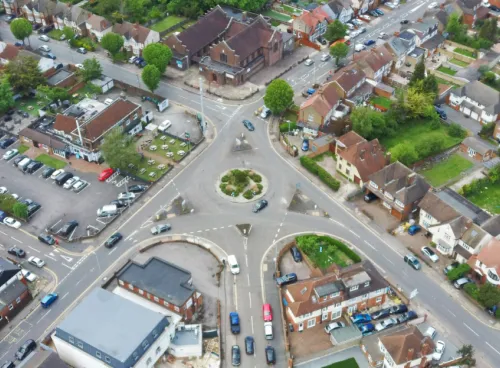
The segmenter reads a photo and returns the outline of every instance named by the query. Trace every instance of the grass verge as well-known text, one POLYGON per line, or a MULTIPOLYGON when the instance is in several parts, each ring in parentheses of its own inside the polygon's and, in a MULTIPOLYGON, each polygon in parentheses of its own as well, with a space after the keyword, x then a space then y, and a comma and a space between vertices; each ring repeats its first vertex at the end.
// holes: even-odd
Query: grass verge
POLYGON ((473 58, 476 58, 476 53, 474 52, 472 52, 466 49, 460 48, 455 48, 453 51, 456 53, 473 58))
POLYGON ((455 58, 453 58, 448 61, 450 62, 461 67, 468 67, 470 63, 459 60, 455 58))
POLYGON ((392 101, 388 98, 382 96, 378 96, 376 97, 375 97, 370 100, 372 104, 381 106, 387 109, 389 109, 392 103, 392 101))
POLYGON ((167 17, 158 22, 151 26, 151 29, 158 32, 162 32, 170 28, 183 21, 186 18, 175 16, 167 16, 167 17))
POLYGON ((500 214, 500 184, 493 184, 489 183, 482 187, 480 191, 471 195, 467 196, 467 199, 478 206, 494 214, 500 214))
POLYGON ((56 169, 61 169, 63 168, 68 164, 64 161, 60 160, 48 155, 49 154, 42 154, 38 156, 34 159, 41 162, 45 165, 56 169))
POLYGON ((22 144, 18 146, 17 149, 20 155, 21 154, 22 154, 28 150, 30 148, 27 146, 22 144))
POLYGON ((349 358, 349 359, 331 364, 323 367, 324 368, 359 368, 359 367, 355 359, 356 358, 349 358))
POLYGON ((458 72, 448 67, 442 66, 440 66, 437 70, 443 73, 453 76, 458 72))

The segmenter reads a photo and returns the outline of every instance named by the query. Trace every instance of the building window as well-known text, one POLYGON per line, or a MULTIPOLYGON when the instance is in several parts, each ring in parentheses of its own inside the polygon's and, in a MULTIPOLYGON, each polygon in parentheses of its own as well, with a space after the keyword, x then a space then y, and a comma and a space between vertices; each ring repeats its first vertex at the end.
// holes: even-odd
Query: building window
POLYGON ((220 61, 226 63, 227 63, 227 55, 223 53, 221 53, 220 56, 220 61))
POLYGON ((159 298, 155 296, 154 299, 155 302, 159 302, 159 298))
POLYGON ((351 286, 350 291, 354 291, 358 290, 359 286, 360 285, 357 285, 352 287, 351 286))
POLYGON ((308 328, 310 328, 314 327, 316 323, 316 319, 312 319, 308 320, 307 324, 308 328))
POLYGON ((169 303, 166 301, 164 301, 164 305, 167 307, 169 307, 169 303))
POLYGON ((144 295, 144 291, 140 289, 138 291, 140 295, 144 295))
POLYGON ((17 299, 16 297, 16 302, 18 305, 21 301, 21 298, 19 297, 17 299))
POLYGON ((365 281, 364 287, 368 287, 370 284, 370 283, 368 280, 366 283, 365 281))
POLYGON ((96 351, 96 357, 100 359, 101 359, 101 353, 98 351, 96 351))
POLYGON ((146 339, 144 342, 143 340, 142 346, 145 351, 148 347, 149 345, 149 343, 146 339))
POLYGON ((105 360, 107 363, 111 363, 111 359, 107 356, 105 356, 105 360))
POLYGON ((341 312, 341 310, 337 310, 339 311, 333 312, 332 313, 331 319, 333 320, 341 317, 342 310, 341 312))
POLYGON ((13 310, 14 308, 14 307, 11 303, 8 308, 10 309, 8 310, 13 310))
POLYGON ((146 362, 146 363, 148 366, 152 363, 152 359, 150 358, 148 358, 146 362))
POLYGON ((273 48, 273 52, 277 52, 278 48, 278 44, 279 43, 275 42, 273 48))
POLYGON ((69 338, 69 342, 72 344, 74 344, 74 338, 70 336, 69 338))
POLYGON ((342 170, 342 166, 343 165, 339 164, 339 170, 342 170))
POLYGON ((157 354, 161 354, 161 350, 162 350, 160 346, 158 346, 156 350, 156 354, 159 355, 157 354))
POLYGON ((77 342, 77 346, 81 349, 83 349, 83 343, 79 341, 77 342))
POLYGON ((177 306, 175 306, 174 309, 176 312, 179 312, 179 307, 177 306))
POLYGON ((376 299, 376 303, 380 303, 382 301, 382 297, 377 297, 376 299))
POLYGON ((138 118, 138 113, 135 113, 133 117, 134 120, 138 118))
POLYGON ((350 170, 348 169, 346 169, 346 175, 349 175, 350 174, 350 170))
POLYGON ((153 329, 152 334, 155 339, 158 335, 157 331, 155 330, 154 331, 153 329))
POLYGON ((132 284, 129 284, 128 286, 130 290, 133 290, 134 288, 132 284))
POLYGON ((139 356, 136 351, 135 353, 134 351, 133 355, 134 361, 137 361, 139 357, 139 356))

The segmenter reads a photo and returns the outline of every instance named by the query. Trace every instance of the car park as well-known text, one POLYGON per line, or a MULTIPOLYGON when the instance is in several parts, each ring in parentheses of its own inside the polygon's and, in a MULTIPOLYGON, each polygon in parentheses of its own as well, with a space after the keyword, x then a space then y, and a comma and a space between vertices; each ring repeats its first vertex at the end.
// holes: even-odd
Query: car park
POLYGON ((30 158, 26 158, 20 162, 19 163, 17 166, 18 168, 24 172, 26 172, 26 170, 28 166, 32 161, 30 158))
POLYGON ((13 228, 18 229, 21 227, 21 223, 13 218, 10 217, 6 217, 3 221, 4 224, 8 226, 13 228))
POLYGON ((9 248, 7 252, 10 254, 20 258, 24 258, 26 255, 25 251, 20 248, 14 246, 14 247, 9 248))
POLYGON ((131 201, 133 201, 134 200, 136 196, 135 193, 127 192, 123 192, 118 194, 118 200, 131 201))
POLYGON ((418 316, 416 312, 412 311, 409 311, 396 318, 399 324, 401 324, 414 319, 418 318, 418 316))
POLYGON ((29 271, 25 269, 21 269, 21 272, 23 276, 27 281, 32 282, 36 281, 37 277, 36 275, 29 271))
POLYGON ((52 293, 45 295, 41 300, 41 305, 43 308, 47 308, 52 304, 55 302, 58 297, 58 294, 56 293, 52 293))
POLYGON ((333 322, 324 327, 324 330, 328 335, 331 331, 345 327, 345 323, 343 322, 333 322))
POLYGON ((59 169, 55 171, 51 174, 50 178, 54 180, 60 175, 64 173, 65 171, 61 169, 59 169))
POLYGON ((410 266, 416 270, 420 270, 421 269, 421 265, 418 259, 412 254, 408 254, 404 256, 404 262, 409 264, 410 266))
POLYGON ((37 345, 35 341, 31 339, 29 339, 21 346, 15 354, 16 358, 21 361, 25 359, 30 353, 36 349, 37 345))
POLYGON ((3 156, 3 159, 7 161, 11 159, 18 154, 18 150, 16 149, 10 149, 12 150, 8 150, 3 156))
POLYGON ((304 63, 304 65, 308 66, 312 66, 310 65, 314 64, 314 61, 311 59, 307 59, 304 63))
POLYGON ((76 221, 70 221, 63 225, 63 227, 59 230, 59 234, 60 234, 67 237, 68 236, 75 230, 78 225, 78 222, 76 221))
POLYGON ((403 304, 398 304, 400 305, 396 305, 389 308, 389 313, 392 314, 397 314, 406 313, 408 310, 407 305, 403 304))
POLYGON ((452 270, 460 265, 460 263, 458 262, 454 262, 445 267, 443 271, 446 276, 451 270, 452 270))
POLYGON ((171 230, 171 225, 169 224, 162 224, 155 226, 150 230, 152 234, 153 235, 157 235, 164 232, 171 230))
POLYGON ((255 350, 254 345, 254 341, 253 337, 249 336, 245 337, 245 351, 247 355, 253 355, 255 350))
POLYGON ((111 168, 106 168, 108 169, 105 169, 99 174, 98 179, 100 181, 104 181, 110 177, 114 172, 115 171, 111 168))
POLYGON ((276 278, 276 282, 278 286, 282 286, 293 283, 297 281, 297 275, 294 273, 288 273, 290 274, 286 274, 283 276, 276 278))
POLYGON ((381 310, 380 310, 371 314, 371 319, 374 320, 382 319, 387 317, 391 314, 389 309, 383 309, 381 310))
POLYGON ((20 155, 16 156, 13 160, 13 164, 16 166, 18 166, 19 163, 23 160, 27 158, 27 156, 25 155, 20 155))
POLYGON ((266 207, 267 207, 268 203, 268 201, 266 200, 260 200, 254 205, 253 210, 254 213, 258 213, 259 212, 266 207))
POLYGON ((42 167, 43 165, 41 162, 37 161, 31 161, 26 168, 26 172, 30 173, 28 174, 32 174, 34 173, 42 167))
POLYGON ((273 319, 272 313, 272 309, 271 305, 267 303, 263 305, 263 320, 266 322, 271 322, 273 319))
POLYGON ((466 277, 462 277, 454 282, 454 287, 458 289, 460 289, 464 287, 465 285, 469 283, 473 283, 474 282, 470 279, 466 277))
POLYGON ((438 262, 439 258, 436 254, 430 247, 426 246, 425 246, 421 248, 421 252, 426 256, 433 262, 438 262))
POLYGON ((66 181, 63 186, 64 189, 70 189, 74 184, 80 180, 80 178, 75 176, 73 176, 66 181))
POLYGON ((0 140, 0 148, 5 149, 9 147, 11 145, 16 141, 16 138, 12 137, 8 138, 7 138, 0 140))
POLYGON ((290 251, 295 262, 298 263, 302 261, 302 255, 299 250, 296 246, 294 246, 290 248, 290 251))
POLYGON ((48 245, 52 245, 55 244, 55 239, 51 235, 43 233, 42 233, 38 235, 38 239, 39 241, 48 245))
POLYGON ((355 324, 370 322, 371 321, 371 317, 370 314, 364 314, 360 313, 352 316, 351 317, 351 321, 355 324))
POLYGON ((115 244, 121 240, 123 236, 119 233, 114 233, 108 238, 104 244, 105 247, 108 248, 112 248, 115 244))
POLYGON ((374 326, 376 331, 381 331, 389 328, 393 326, 397 325, 397 320, 394 318, 389 318, 385 320, 384 320, 374 326))
POLYGON ((247 130, 252 131, 256 130, 255 129, 252 123, 248 120, 243 120, 243 124, 247 130))
POLYGON ((408 234, 410 235, 414 235, 421 230, 421 227, 418 225, 411 225, 408 229, 408 234))
POLYGON ((266 358, 266 362, 268 365, 275 364, 276 362, 276 358, 275 349, 271 346, 267 346, 265 349, 266 358))
POLYGON ((433 354, 432 357, 433 360, 437 361, 441 360, 445 350, 445 344, 442 340, 438 340, 435 344, 435 349, 433 354))
POLYGON ((232 354, 231 352, 232 358, 232 365, 235 366, 239 366, 241 363, 241 356, 240 349, 238 345, 233 345, 232 348, 232 354))
POLYGON ((369 334, 375 330, 375 326, 371 323, 369 323, 359 326, 360 331, 362 334, 364 336, 368 334, 369 334))
POLYGON ((37 211, 41 208, 41 205, 39 203, 33 202, 32 204, 28 205, 28 217, 30 217, 37 211))
POLYGON ((28 263, 29 263, 39 268, 43 268, 43 267, 45 264, 45 262, 39 258, 37 257, 31 256, 30 258, 29 256, 28 263))
POLYGON ((240 332, 240 323, 239 316, 237 312, 230 312, 229 315, 231 332, 234 334, 239 334, 240 332))
POLYGON ((128 192, 137 193, 141 193, 147 190, 148 187, 145 185, 133 185, 129 187, 128 188, 128 192))
POLYGON ((42 178, 48 178, 57 170, 51 167, 46 167, 42 172, 42 178))
POLYGON ((107 217, 114 216, 118 214, 118 209, 116 205, 106 205, 97 210, 97 216, 102 217, 107 217))

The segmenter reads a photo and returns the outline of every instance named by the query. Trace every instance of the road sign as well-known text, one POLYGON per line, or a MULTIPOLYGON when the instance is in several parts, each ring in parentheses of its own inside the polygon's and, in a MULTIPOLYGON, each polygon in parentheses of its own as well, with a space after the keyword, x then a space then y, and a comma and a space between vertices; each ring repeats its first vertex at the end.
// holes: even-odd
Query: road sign
POLYGON ((418 291, 419 290, 415 289, 410 293, 410 299, 412 299, 418 295, 418 291))

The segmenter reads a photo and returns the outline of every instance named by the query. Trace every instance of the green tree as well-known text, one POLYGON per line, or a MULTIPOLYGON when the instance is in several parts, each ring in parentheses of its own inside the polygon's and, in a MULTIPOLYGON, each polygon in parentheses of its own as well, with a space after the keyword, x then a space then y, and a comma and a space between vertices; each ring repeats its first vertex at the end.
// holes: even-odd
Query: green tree
POLYGON ((448 32, 452 37, 453 38, 459 38, 463 37, 466 33, 466 26, 462 24, 460 20, 460 16, 456 13, 452 13, 448 18, 448 22, 446 26, 446 32, 448 32))
POLYGON ((18 201, 16 201, 12 208, 13 215, 18 218, 25 219, 27 219, 28 215, 28 206, 24 203, 22 203, 18 201))
POLYGON ((405 143, 399 143, 391 149, 391 153, 393 161, 399 161, 405 165, 408 166, 412 164, 418 160, 418 156, 416 151, 413 145, 405 143))
POLYGON ((430 93, 437 97, 438 93, 438 83, 434 75, 429 73, 429 75, 423 80, 422 84, 422 88, 424 93, 430 93))
POLYGON ((482 78, 483 82, 487 84, 492 85, 494 86, 496 83, 496 75, 495 73, 491 71, 486 71, 488 72, 485 72, 482 78))
POLYGON ((479 289, 478 301, 486 308, 490 308, 495 305, 497 305, 500 301, 500 290, 494 285, 488 282, 484 283, 479 289))
POLYGON ((37 60, 29 56, 21 56, 23 57, 18 57, 7 64, 5 71, 8 77, 8 81, 14 90, 24 94, 27 94, 38 86, 46 83, 46 79, 42 74, 39 68, 37 60))
POLYGON ((142 22, 146 15, 147 10, 152 6, 150 0, 125 0, 125 13, 127 14, 127 18, 132 22, 142 22))
POLYGON ((113 56, 120 51, 124 44, 124 40, 122 36, 118 34, 111 32, 109 32, 102 37, 101 42, 101 46, 106 50, 113 56))
POLYGON ((330 48, 330 55, 335 58, 335 64, 338 65, 339 60, 346 57, 347 56, 349 51, 349 48, 345 43, 341 42, 336 44, 330 48))
POLYGON ((12 21, 10 25, 10 29, 15 38, 19 40, 24 41, 24 39, 28 38, 28 42, 30 45, 29 37, 32 33, 33 31, 33 27, 32 25, 27 19, 23 18, 17 18, 12 21))
POLYGON ((424 58, 422 57, 421 59, 416 65, 410 80, 409 85, 411 87, 415 86, 419 81, 423 81, 425 78, 425 69, 424 58))
POLYGON ((159 8, 155 6, 156 7, 151 8, 151 9, 148 14, 148 18, 151 20, 154 20, 160 18, 162 15, 162 13, 159 8))
POLYGON ((488 137, 492 136, 495 128, 495 123, 493 122, 491 123, 483 124, 479 133, 477 134, 480 136, 484 138, 488 138, 488 137))
POLYGON ((66 27, 63 27, 62 31, 67 40, 70 40, 74 38, 75 34, 74 29, 68 26, 64 26, 66 27))
POLYGON ((293 102, 294 92, 292 88, 285 80, 281 79, 276 79, 271 82, 267 88, 266 93, 264 99, 265 106, 269 108, 273 114, 278 114, 283 112, 292 105, 293 102))
POLYGON ((458 351, 457 349, 457 354, 458 354, 462 357, 462 361, 459 363, 465 365, 469 368, 477 367, 476 366, 476 361, 474 357, 474 349, 472 345, 463 345, 458 351))
POLYGON ((147 64, 156 66, 162 75, 166 71, 167 66, 172 58, 173 54, 171 50, 168 46, 161 43, 152 43, 144 47, 142 55, 147 64))
POLYGON ((345 37, 347 29, 347 28, 348 27, 338 20, 333 21, 335 22, 329 24, 327 28, 326 32, 324 35, 325 38, 331 42, 332 42, 345 37))
POLYGON ((368 107, 356 107, 351 114, 351 119, 353 130, 362 136, 367 139, 379 138, 382 137, 386 130, 386 120, 384 114, 378 111, 372 109, 368 107))
POLYGON ((429 115, 429 108, 432 108, 432 106, 435 96, 429 93, 422 92, 417 88, 409 88, 407 92, 406 103, 407 108, 409 117, 416 118, 424 116, 429 115))
POLYGON ((485 73, 489 71, 490 71, 490 67, 486 64, 487 65, 481 65, 478 69, 479 74, 480 72, 481 77, 484 76, 485 73))
POLYGON ((104 141, 101 145, 101 149, 104 159, 109 165, 111 167, 115 169, 128 170, 129 163, 136 164, 139 159, 133 139, 128 135, 123 133, 121 127, 116 127, 104 137, 104 141))
POLYGON ((492 18, 493 19, 486 19, 481 27, 479 31, 479 38, 482 38, 490 41, 494 43, 497 39, 498 26, 497 25, 496 19, 492 18))
POLYGON ((153 92, 158 88, 161 76, 161 74, 157 67, 154 65, 146 65, 143 70, 141 76, 143 81, 150 91, 153 92))
POLYGON ((464 139, 468 134, 467 130, 465 129, 460 125, 456 123, 451 123, 448 130, 448 133, 450 136, 464 139))
POLYGON ((0 113, 3 113, 7 111, 10 107, 14 106, 14 101, 13 97, 12 88, 10 84, 6 78, 3 78, 0 82, 0 113))
POLYGON ((454 281, 462 277, 468 273, 469 273, 471 269, 469 265, 467 263, 463 263, 448 272, 447 277, 450 281, 454 281))
POLYGON ((63 101, 69 99, 70 95, 66 89, 58 87, 52 87, 45 85, 41 85, 37 87, 37 95, 44 99, 45 99, 51 102, 59 100, 63 101))
POLYGON ((100 78, 102 74, 102 68, 99 61, 94 57, 93 58, 89 58, 84 60, 83 63, 83 68, 78 70, 78 74, 81 75, 84 80, 85 81, 89 81, 95 79, 100 78))
POLYGON ((417 153, 419 159, 423 159, 442 151, 445 145, 445 138, 441 135, 431 135, 424 141, 422 141, 415 145, 415 150, 417 153))

